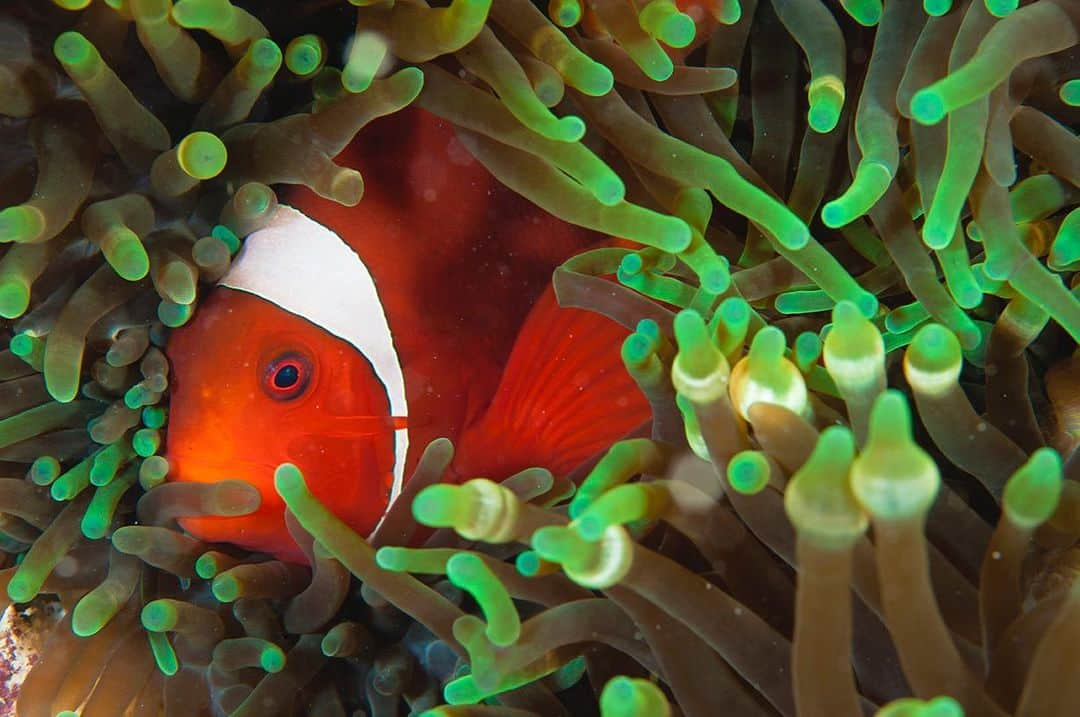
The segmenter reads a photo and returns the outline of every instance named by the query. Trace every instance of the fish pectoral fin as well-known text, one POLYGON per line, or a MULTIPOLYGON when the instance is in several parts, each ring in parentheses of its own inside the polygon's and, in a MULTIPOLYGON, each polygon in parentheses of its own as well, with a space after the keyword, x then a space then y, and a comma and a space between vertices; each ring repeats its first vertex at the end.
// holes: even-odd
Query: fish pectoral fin
POLYGON ((494 398, 482 416, 465 430, 459 442, 455 468, 464 479, 482 474, 499 480, 527 467, 543 466, 557 475, 565 474, 651 420, 651 407, 621 361, 621 346, 629 331, 605 316, 585 310, 559 307, 550 286, 532 309, 517 338, 494 398))

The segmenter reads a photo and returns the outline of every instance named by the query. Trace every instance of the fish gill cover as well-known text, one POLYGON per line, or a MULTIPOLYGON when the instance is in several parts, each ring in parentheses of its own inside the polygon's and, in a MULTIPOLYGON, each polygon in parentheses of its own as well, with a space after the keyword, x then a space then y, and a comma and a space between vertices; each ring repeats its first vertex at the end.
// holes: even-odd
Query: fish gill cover
POLYGON ((8 346, 0 355, 0 528, 5 599, 29 611, 50 597, 64 609, 18 694, 18 716, 581 715, 985 716, 1072 717, 1080 713, 1080 472, 1076 340, 1080 333, 1080 138, 1080 4, 1072 0, 770 0, 553 0, 545 8, 524 0, 240 2, 221 0, 15 0, 0 7, 0 312, 8 346), (280 465, 275 483, 311 569, 196 541, 177 529, 177 517, 246 514, 259 497, 246 483, 166 484, 169 365, 162 351, 169 329, 186 323, 248 234, 268 222, 278 202, 271 185, 300 184, 346 206, 361 201, 366 178, 332 160, 370 120, 413 104, 452 122, 466 148, 502 182, 562 219, 630 241, 575 256, 554 273, 560 302, 604 313, 633 330, 621 348, 625 365, 654 410, 650 434, 621 441, 570 476, 535 468, 503 480, 439 484, 454 449, 445 439, 431 443, 381 529, 366 541, 312 497, 299 469, 280 465))

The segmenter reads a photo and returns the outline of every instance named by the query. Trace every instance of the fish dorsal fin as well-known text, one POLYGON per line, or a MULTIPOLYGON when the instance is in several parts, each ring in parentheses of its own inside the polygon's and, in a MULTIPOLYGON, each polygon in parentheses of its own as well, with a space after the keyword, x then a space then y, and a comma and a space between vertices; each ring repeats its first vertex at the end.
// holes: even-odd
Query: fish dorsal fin
MULTIPOLYGON (((253 294, 311 322, 354 346, 367 358, 387 392, 392 416, 407 417, 407 405, 403 372, 383 305, 370 272, 357 253, 335 232, 292 207, 281 205, 268 225, 248 236, 228 271, 219 281, 220 285, 253 294)), ((395 500, 401 488, 408 445, 407 431, 398 429, 395 433, 395 467, 390 501, 395 500)))

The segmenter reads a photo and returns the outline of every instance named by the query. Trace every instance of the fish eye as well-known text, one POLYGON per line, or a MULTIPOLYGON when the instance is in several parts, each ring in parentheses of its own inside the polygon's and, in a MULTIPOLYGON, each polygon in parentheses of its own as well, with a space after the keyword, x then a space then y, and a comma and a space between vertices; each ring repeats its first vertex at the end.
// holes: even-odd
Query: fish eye
POLYGON ((270 361, 264 374, 263 387, 266 393, 272 398, 279 400, 289 400, 294 399, 303 394, 310 382, 311 374, 311 363, 303 355, 293 352, 288 352, 277 357, 270 361))

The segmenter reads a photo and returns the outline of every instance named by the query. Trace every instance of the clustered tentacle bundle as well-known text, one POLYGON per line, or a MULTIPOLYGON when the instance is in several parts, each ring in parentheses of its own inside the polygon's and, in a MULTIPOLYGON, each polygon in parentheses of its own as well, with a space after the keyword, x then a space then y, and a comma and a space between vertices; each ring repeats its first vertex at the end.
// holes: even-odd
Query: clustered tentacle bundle
POLYGON ((9 344, 0 354, 0 583, 18 606, 55 596, 64 610, 18 694, 19 717, 64 715, 503 715, 688 715, 1069 717, 1080 713, 1080 459, 1077 435, 1080 236, 1080 5, 1074 0, 770 0, 550 0, 456 0, 435 8, 419 0, 263 4, 214 0, 60 0, 6 3, 0 14, 0 307, 9 344), (562 219, 630 241, 573 257, 554 276, 560 302, 601 312, 634 330, 622 348, 625 366, 653 407, 652 436, 623 440, 571 477, 534 468, 502 481, 439 485, 454 452, 447 440, 432 442, 378 533, 364 541, 313 498, 296 467, 279 466, 275 483, 310 569, 195 541, 177 528, 177 517, 243 515, 258 509, 259 493, 245 483, 170 484, 162 449, 169 385, 164 336, 191 318, 203 290, 222 275, 246 235, 264 225, 277 207, 272 184, 301 184, 345 206, 362 201, 366 177, 333 161, 367 123, 413 103, 454 123, 464 146, 502 182, 562 219))

